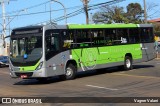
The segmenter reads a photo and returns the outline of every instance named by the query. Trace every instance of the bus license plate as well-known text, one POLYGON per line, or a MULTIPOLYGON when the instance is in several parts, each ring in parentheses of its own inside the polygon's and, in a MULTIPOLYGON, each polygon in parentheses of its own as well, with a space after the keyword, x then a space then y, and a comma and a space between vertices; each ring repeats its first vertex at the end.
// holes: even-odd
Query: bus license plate
POLYGON ((29 77, 26 75, 21 75, 22 80, 23 79, 29 77))

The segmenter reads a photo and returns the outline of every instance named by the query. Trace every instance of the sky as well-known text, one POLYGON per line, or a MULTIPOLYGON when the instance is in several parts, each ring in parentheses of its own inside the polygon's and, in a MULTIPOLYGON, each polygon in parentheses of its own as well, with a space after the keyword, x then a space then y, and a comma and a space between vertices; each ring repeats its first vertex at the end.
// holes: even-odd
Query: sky
MULTIPOLYGON (((61 16, 64 16, 64 12, 63 8, 59 3, 55 2, 49 2, 50 0, 10 0, 9 4, 7 3, 5 3, 6 14, 7 18, 6 19, 7 29, 11 29, 24 26, 33 25, 50 20, 50 12, 47 12, 45 11, 50 11, 50 5, 52 9, 51 16, 52 19, 55 19, 61 16), (26 14, 36 13, 38 12, 45 12, 47 13, 45 13, 28 15, 23 15, 26 14), (42 4, 44 5, 36 6, 38 5, 45 2, 47 2, 49 3, 42 4), (61 8, 61 11, 54 11, 56 10, 60 10, 61 8), (8 17, 9 15, 9 19, 8 17)), ((65 7, 65 8, 69 8, 71 9, 66 9, 66 14, 71 13, 83 7, 81 0, 56 0, 62 3, 65 7)), ((156 5, 156 7, 148 11, 148 15, 150 16, 148 20, 158 18, 160 17, 160 5, 159 0, 155 0, 151 1, 152 0, 146 0, 147 8, 148 8, 151 6, 156 5)), ((86 14, 82 13, 81 14, 68 19, 67 18, 67 23, 70 24, 85 24, 85 15, 86 14)), ((124 0, 124 1, 114 4, 114 5, 125 8, 129 3, 140 3, 143 9, 143 0, 124 0)), ((112 0, 89 0, 89 5, 106 2, 112 0)), ((0 22, 2 25, 2 8, 0 8, 0 22)), ((89 11, 89 14, 93 14, 96 12, 100 10, 98 8, 97 10, 89 11)), ((65 20, 61 20, 63 21, 58 21, 57 24, 65 24, 65 20)), ((0 27, 0 30, 2 30, 2 27, 0 27)), ((3 0, 0 0, 1 1, 3 0)))

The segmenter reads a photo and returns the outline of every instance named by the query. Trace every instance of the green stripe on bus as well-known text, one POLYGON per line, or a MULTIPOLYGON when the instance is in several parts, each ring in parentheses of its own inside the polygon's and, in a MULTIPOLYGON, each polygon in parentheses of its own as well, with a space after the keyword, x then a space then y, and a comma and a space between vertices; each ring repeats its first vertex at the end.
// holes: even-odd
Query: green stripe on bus
POLYGON ((36 65, 32 66, 20 67, 20 71, 23 72, 28 72, 35 71, 38 66, 40 62, 39 61, 36 65))
POLYGON ((108 46, 98 47, 89 48, 73 49, 72 52, 72 58, 78 63, 78 67, 80 67, 80 63, 81 64, 85 66, 92 66, 100 64, 114 63, 117 62, 124 62, 125 55, 128 53, 130 53, 132 56, 133 60, 138 59, 142 59, 142 52, 140 44, 129 44, 127 45, 108 46))
POLYGON ((79 24, 72 24, 68 25, 68 28, 71 29, 84 29, 97 28, 134 28, 138 27, 138 24, 91 24, 87 25, 79 24))

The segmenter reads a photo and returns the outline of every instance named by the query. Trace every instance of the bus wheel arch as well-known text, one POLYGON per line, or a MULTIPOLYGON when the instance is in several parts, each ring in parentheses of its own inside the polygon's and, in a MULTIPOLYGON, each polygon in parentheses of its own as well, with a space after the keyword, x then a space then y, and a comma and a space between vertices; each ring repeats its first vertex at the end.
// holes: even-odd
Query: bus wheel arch
POLYGON ((77 69, 77 64, 75 60, 68 60, 65 66, 64 71, 65 69, 65 74, 63 75, 58 76, 61 78, 59 79, 66 80, 71 80, 75 78, 76 77, 77 69))
POLYGON ((130 70, 134 67, 132 65, 133 61, 132 54, 131 53, 127 53, 125 56, 124 61, 124 69, 126 70, 130 70))

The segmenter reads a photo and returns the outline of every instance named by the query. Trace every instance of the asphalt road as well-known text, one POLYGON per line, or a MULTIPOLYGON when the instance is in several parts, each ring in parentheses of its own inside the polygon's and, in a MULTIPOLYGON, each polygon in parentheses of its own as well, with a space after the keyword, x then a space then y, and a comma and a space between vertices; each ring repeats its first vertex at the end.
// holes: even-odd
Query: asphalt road
MULTIPOLYGON (((150 61, 137 64, 134 65, 134 69, 129 71, 121 71, 117 68, 111 68, 100 70, 102 72, 98 73, 95 70, 83 73, 78 74, 76 79, 74 80, 64 81, 60 81, 58 77, 54 77, 45 82, 40 82, 36 80, 32 79, 26 80, 18 79, 14 79, 10 78, 9 74, 9 70, 8 67, 6 67, 0 68, 0 97, 160 97, 160 60, 155 59, 155 60, 150 61)), ((136 103, 129 103, 131 104, 125 103, 116 104, 114 103, 88 103, 87 106, 129 106, 127 105, 134 106, 136 105, 141 106, 159 106, 160 104, 156 103, 152 104, 153 103, 142 104, 136 103)), ((58 103, 53 105, 62 106, 71 106, 69 105, 76 106, 86 106, 86 104, 84 103, 74 103, 70 104, 62 103, 58 103)), ((43 106, 51 106, 54 104, 41 104, 43 106)), ((0 104, 0 105, 4 106, 6 104, 0 104)), ((36 106, 40 106, 40 104, 36 104, 38 105, 36 106)), ((30 104, 31 106, 34 104, 30 104)))

